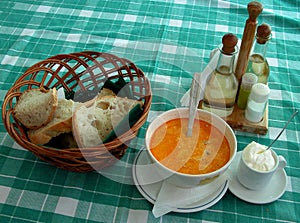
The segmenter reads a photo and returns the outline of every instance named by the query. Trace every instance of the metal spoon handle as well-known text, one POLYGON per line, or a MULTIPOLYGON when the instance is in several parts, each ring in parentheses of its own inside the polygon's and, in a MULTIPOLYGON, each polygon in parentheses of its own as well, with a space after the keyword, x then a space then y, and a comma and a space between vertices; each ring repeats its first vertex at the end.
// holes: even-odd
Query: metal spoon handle
POLYGON ((285 125, 277 136, 268 147, 266 150, 267 150, 276 142, 274 141, 278 141, 277 140, 281 135, 288 125, 293 118, 297 115, 298 111, 297 109, 292 115, 285 125))
POLYGON ((189 116, 188 129, 186 135, 190 137, 191 135, 192 137, 192 131, 194 123, 194 121, 197 109, 197 106, 199 102, 199 84, 196 79, 197 78, 193 77, 192 82, 191 88, 190 91, 190 99, 189 112, 189 116))

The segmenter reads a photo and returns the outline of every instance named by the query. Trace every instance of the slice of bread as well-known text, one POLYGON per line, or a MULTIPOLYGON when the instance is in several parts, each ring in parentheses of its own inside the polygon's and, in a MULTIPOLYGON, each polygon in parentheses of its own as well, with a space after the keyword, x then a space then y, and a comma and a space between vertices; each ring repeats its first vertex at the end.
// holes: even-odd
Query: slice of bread
POLYGON ((73 110, 73 106, 75 106, 80 103, 76 103, 73 101, 74 100, 59 99, 58 101, 58 105, 55 112, 52 120, 46 125, 38 129, 28 131, 28 136, 31 142, 35 143, 33 144, 43 145, 47 143, 51 140, 51 138, 55 137, 63 133, 67 133, 72 131, 72 122, 73 110))
POLYGON ((80 147, 90 147, 98 145, 105 139, 114 128, 129 112, 132 108, 138 104, 142 106, 142 102, 126 98, 119 97, 115 96, 101 96, 96 98, 93 102, 87 103, 77 109, 74 114, 73 121, 73 134, 77 142, 80 147))
POLYGON ((52 119, 58 103, 57 92, 55 88, 46 91, 41 89, 31 89, 24 92, 20 97, 15 106, 14 111, 14 115, 17 120, 23 124, 26 128, 31 129, 36 129, 41 127, 49 123, 52 119))
POLYGON ((96 107, 101 109, 101 110, 109 112, 110 120, 112 126, 116 126, 129 112, 132 108, 138 104, 142 107, 143 103, 140 101, 114 96, 105 96, 98 98, 97 97, 96 107))
MULTIPOLYGON (((95 115, 95 107, 93 103, 91 104, 93 105, 83 105, 78 108, 74 113, 72 124, 73 128, 73 135, 79 147, 91 147, 100 143, 101 141, 99 134, 98 136, 98 131, 94 124, 95 120, 96 120, 95 115)), ((103 120, 107 117, 104 116, 102 120, 103 120)))

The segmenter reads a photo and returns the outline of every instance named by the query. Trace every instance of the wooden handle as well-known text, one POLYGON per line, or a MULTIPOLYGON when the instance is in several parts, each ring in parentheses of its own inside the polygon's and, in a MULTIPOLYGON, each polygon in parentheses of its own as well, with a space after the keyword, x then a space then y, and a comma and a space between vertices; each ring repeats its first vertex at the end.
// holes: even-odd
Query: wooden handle
POLYGON ((246 21, 244 30, 240 49, 235 72, 236 77, 239 83, 240 83, 242 76, 245 72, 247 67, 249 56, 252 46, 254 38, 255 32, 256 32, 257 20, 256 20, 260 13, 262 12, 263 8, 262 4, 258 2, 250 2, 248 5, 248 11, 249 17, 246 21))
POLYGON ((254 22, 255 24, 256 22, 256 20, 260 13, 262 12, 263 8, 262 4, 258 2, 254 1, 252 2, 250 2, 247 7, 248 12, 249 16, 249 20, 254 22))

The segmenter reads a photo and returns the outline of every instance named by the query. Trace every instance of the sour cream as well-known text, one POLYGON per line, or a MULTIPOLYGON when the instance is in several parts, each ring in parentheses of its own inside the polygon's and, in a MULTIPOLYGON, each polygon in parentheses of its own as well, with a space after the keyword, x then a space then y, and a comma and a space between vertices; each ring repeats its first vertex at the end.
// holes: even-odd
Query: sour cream
POLYGON ((274 168, 275 164, 275 160, 272 154, 271 150, 268 150, 263 152, 261 151, 266 150, 267 147, 253 141, 249 144, 246 147, 243 152, 243 158, 246 164, 251 168, 261 171, 268 171, 274 168))

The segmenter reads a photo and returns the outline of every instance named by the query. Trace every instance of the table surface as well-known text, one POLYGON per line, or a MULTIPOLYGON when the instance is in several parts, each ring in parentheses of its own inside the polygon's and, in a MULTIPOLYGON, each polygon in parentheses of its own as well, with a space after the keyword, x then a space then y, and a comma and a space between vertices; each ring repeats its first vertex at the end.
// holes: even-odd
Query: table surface
MULTIPOLYGON (((241 40, 245 22, 248 17, 246 1, 238 0, 225 1, 183 0, 122 0, 110 1, 106 0, 84 1, 76 0, 46 1, 0 0, 0 41, 0 99, 2 103, 7 91, 21 74, 29 67, 39 61, 54 55, 89 50, 112 53, 130 59, 145 72, 146 76, 150 79, 153 93, 153 102, 147 121, 131 144, 122 160, 115 165, 116 171, 79 173, 62 170, 40 160, 30 152, 18 146, 6 131, 2 119, 0 123, 0 222, 163 222, 300 222, 300 155, 299 151, 300 135, 299 131, 300 115, 294 118, 286 130, 273 147, 276 152, 286 158, 287 187, 285 193, 275 202, 257 205, 243 201, 236 197, 228 190, 222 199, 210 208, 193 213, 170 213, 159 218, 155 218, 152 213, 152 205, 141 195, 132 181, 131 166, 136 155, 144 147, 144 138, 147 127, 154 117, 166 110, 180 106, 180 99, 190 86, 193 73, 202 70, 209 61, 210 52, 220 44, 222 36, 228 32, 235 33, 241 40)), ((261 0, 264 10, 258 19, 258 23, 268 23, 272 28, 272 39, 268 45, 267 57, 271 71, 268 85, 271 90, 269 101, 269 130, 265 136, 236 131, 239 152, 252 140, 267 145, 274 139, 292 113, 300 107, 300 70, 299 66, 300 38, 300 1, 261 0)))

